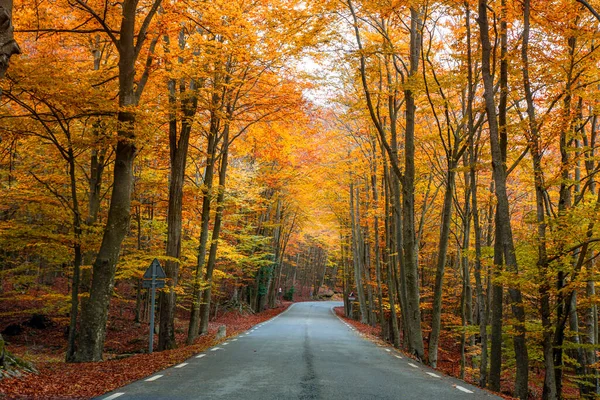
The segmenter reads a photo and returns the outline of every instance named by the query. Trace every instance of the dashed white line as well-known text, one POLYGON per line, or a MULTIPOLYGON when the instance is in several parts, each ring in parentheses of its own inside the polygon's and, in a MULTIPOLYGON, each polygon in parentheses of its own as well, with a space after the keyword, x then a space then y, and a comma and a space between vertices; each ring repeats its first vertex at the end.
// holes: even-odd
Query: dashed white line
POLYGON ((187 363, 184 363, 180 364, 174 367, 177 368, 182 368, 186 366, 187 365, 189 364, 187 363))
POLYGON ((457 385, 456 387, 457 389, 466 393, 472 393, 474 392, 463 387, 457 385))
POLYGON ((233 339, 232 338, 232 342, 234 342, 238 340, 237 338, 233 339))
POLYGON ((206 354, 200 354, 195 357, 197 358, 202 358, 206 356, 206 354))
POLYGON ((386 352, 391 352, 391 350, 389 349, 385 349, 386 352))
POLYGON ((212 351, 223 350, 219 347, 215 347, 211 349, 209 350, 212 351))
POLYGON ((442 377, 436 374, 431 372, 427 372, 427 374, 433 377, 437 378, 441 378, 442 377))
POLYGON ((412 363, 408 363, 408 365, 411 365, 409 366, 416 368, 420 368, 418 366, 412 363))
POLYGON ((225 342, 221 344, 224 346, 230 344, 227 342, 225 342))
POLYGON ((147 382, 151 382, 156 380, 162 377, 164 375, 156 375, 152 377, 145 380, 147 382))
POLYGON ((404 358, 398 355, 395 355, 395 357, 399 359, 403 359, 404 358))
POLYGON ((124 392, 119 392, 121 393, 116 393, 103 399, 104 400, 111 400, 121 396, 125 394, 124 392))

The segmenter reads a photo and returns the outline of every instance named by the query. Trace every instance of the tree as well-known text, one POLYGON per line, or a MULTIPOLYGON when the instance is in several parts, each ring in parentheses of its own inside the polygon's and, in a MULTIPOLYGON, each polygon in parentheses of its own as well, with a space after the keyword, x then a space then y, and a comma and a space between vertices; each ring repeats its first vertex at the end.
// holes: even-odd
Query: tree
POLYGON ((14 30, 12 22, 13 8, 13 0, 2 0, 0 3, 0 78, 3 78, 8 68, 10 59, 12 55, 18 54, 22 53, 17 43, 14 38, 14 30))
MULTIPOLYGON (((129 222, 133 176, 133 163, 136 155, 135 132, 136 115, 134 111, 139 102, 149 74, 147 69, 136 85, 136 63, 146 41, 149 27, 160 5, 161 0, 154 0, 136 33, 136 20, 138 16, 139 0, 125 0, 122 5, 122 18, 117 37, 104 17, 107 5, 103 12, 96 11, 86 1, 77 0, 76 6, 91 16, 111 39, 119 54, 119 87, 118 91, 119 109, 117 117, 118 123, 118 141, 115 153, 114 179, 109 212, 101 246, 94 262, 90 297, 82 309, 81 328, 76 357, 78 361, 100 361, 102 357, 108 311, 121 244, 129 228, 129 222)), ((151 47, 156 45, 155 39, 151 47)))

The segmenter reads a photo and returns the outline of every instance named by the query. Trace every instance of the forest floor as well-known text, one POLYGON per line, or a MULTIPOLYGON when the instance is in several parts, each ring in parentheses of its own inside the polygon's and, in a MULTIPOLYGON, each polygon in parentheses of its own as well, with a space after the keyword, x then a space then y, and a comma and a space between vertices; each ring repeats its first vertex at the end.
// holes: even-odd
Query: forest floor
MULTIPOLYGON (((117 298, 111 309, 105 344, 104 362, 91 363, 64 363, 66 347, 66 321, 62 318, 49 316, 46 321, 48 325, 41 329, 27 326, 27 321, 19 320, 18 316, 23 314, 4 310, 0 315, 0 331, 10 325, 19 326, 19 333, 11 336, 5 334, 4 338, 8 344, 8 351, 35 365, 40 374, 25 374, 21 377, 0 379, 0 399, 86 399, 100 395, 174 365, 226 339, 214 340, 219 326, 225 325, 227 337, 234 336, 284 311, 292 302, 283 302, 279 307, 255 314, 227 311, 209 323, 209 333, 198 338, 193 345, 186 346, 187 319, 176 319, 176 337, 178 348, 171 350, 147 354, 148 338, 148 323, 134 323, 131 308, 119 306, 117 298)), ((23 311, 24 304, 20 301, 18 305, 23 311)))
MULTIPOLYGON (((447 375, 464 380, 467 382, 476 386, 478 385, 475 374, 467 370, 464 379, 460 377, 460 341, 451 332, 444 330, 441 335, 438 353, 439 360, 437 369, 447 375)), ((373 341, 383 345, 390 346, 390 343, 386 342, 382 339, 382 333, 379 325, 374 327, 346 317, 344 313, 344 307, 336 307, 334 310, 338 316, 350 324, 365 337, 373 341)), ((512 377, 507 376, 502 379, 502 393, 493 393, 509 400, 517 400, 506 393, 511 393, 512 387, 512 377)), ((539 398, 536 394, 539 388, 533 385, 530 389, 531 399, 541 398, 541 391, 539 398)), ((400 349, 396 349, 405 353, 405 357, 416 358, 400 349)))

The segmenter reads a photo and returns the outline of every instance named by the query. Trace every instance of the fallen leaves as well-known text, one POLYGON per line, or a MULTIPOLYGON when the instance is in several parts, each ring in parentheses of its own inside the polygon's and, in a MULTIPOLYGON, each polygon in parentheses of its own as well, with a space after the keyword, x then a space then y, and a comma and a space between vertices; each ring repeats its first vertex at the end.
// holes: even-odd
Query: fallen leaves
POLYGON ((61 399, 86 399, 101 395, 122 386, 184 361, 197 353, 201 352, 215 344, 215 336, 218 326, 226 325, 228 337, 234 336, 261 322, 271 318, 287 309, 290 303, 286 303, 281 307, 268 310, 258 314, 244 315, 234 312, 227 313, 210 324, 209 334, 199 337, 193 345, 180 347, 176 349, 150 354, 137 354, 126 358, 109 360, 95 363, 87 363, 69 364, 62 362, 41 362, 37 364, 39 375, 30 374, 18 379, 14 378, 0 380, 0 399, 30 399, 34 400, 61 399))

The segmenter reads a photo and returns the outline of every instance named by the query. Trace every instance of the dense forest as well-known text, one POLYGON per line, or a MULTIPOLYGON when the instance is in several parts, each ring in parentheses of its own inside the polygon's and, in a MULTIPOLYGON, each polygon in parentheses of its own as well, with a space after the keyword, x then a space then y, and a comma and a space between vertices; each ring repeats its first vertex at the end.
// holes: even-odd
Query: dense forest
POLYGON ((148 323, 149 301, 141 276, 155 257, 167 272, 166 286, 157 294, 157 349, 161 351, 192 344, 209 331, 209 322, 222 311, 259 312, 286 300, 343 298, 346 315, 377 328, 383 339, 433 367, 446 363, 457 364, 459 376, 488 389, 521 398, 600 397, 597 257, 600 253, 599 121, 600 109, 600 2, 589 0, 211 0, 124 0, 118 4, 100 0, 0 1, 0 262, 0 329, 41 313, 65 330, 61 357, 68 363, 103 361, 110 315, 125 312, 132 323, 148 323), (185 341, 176 338, 180 325, 185 325, 185 341))

